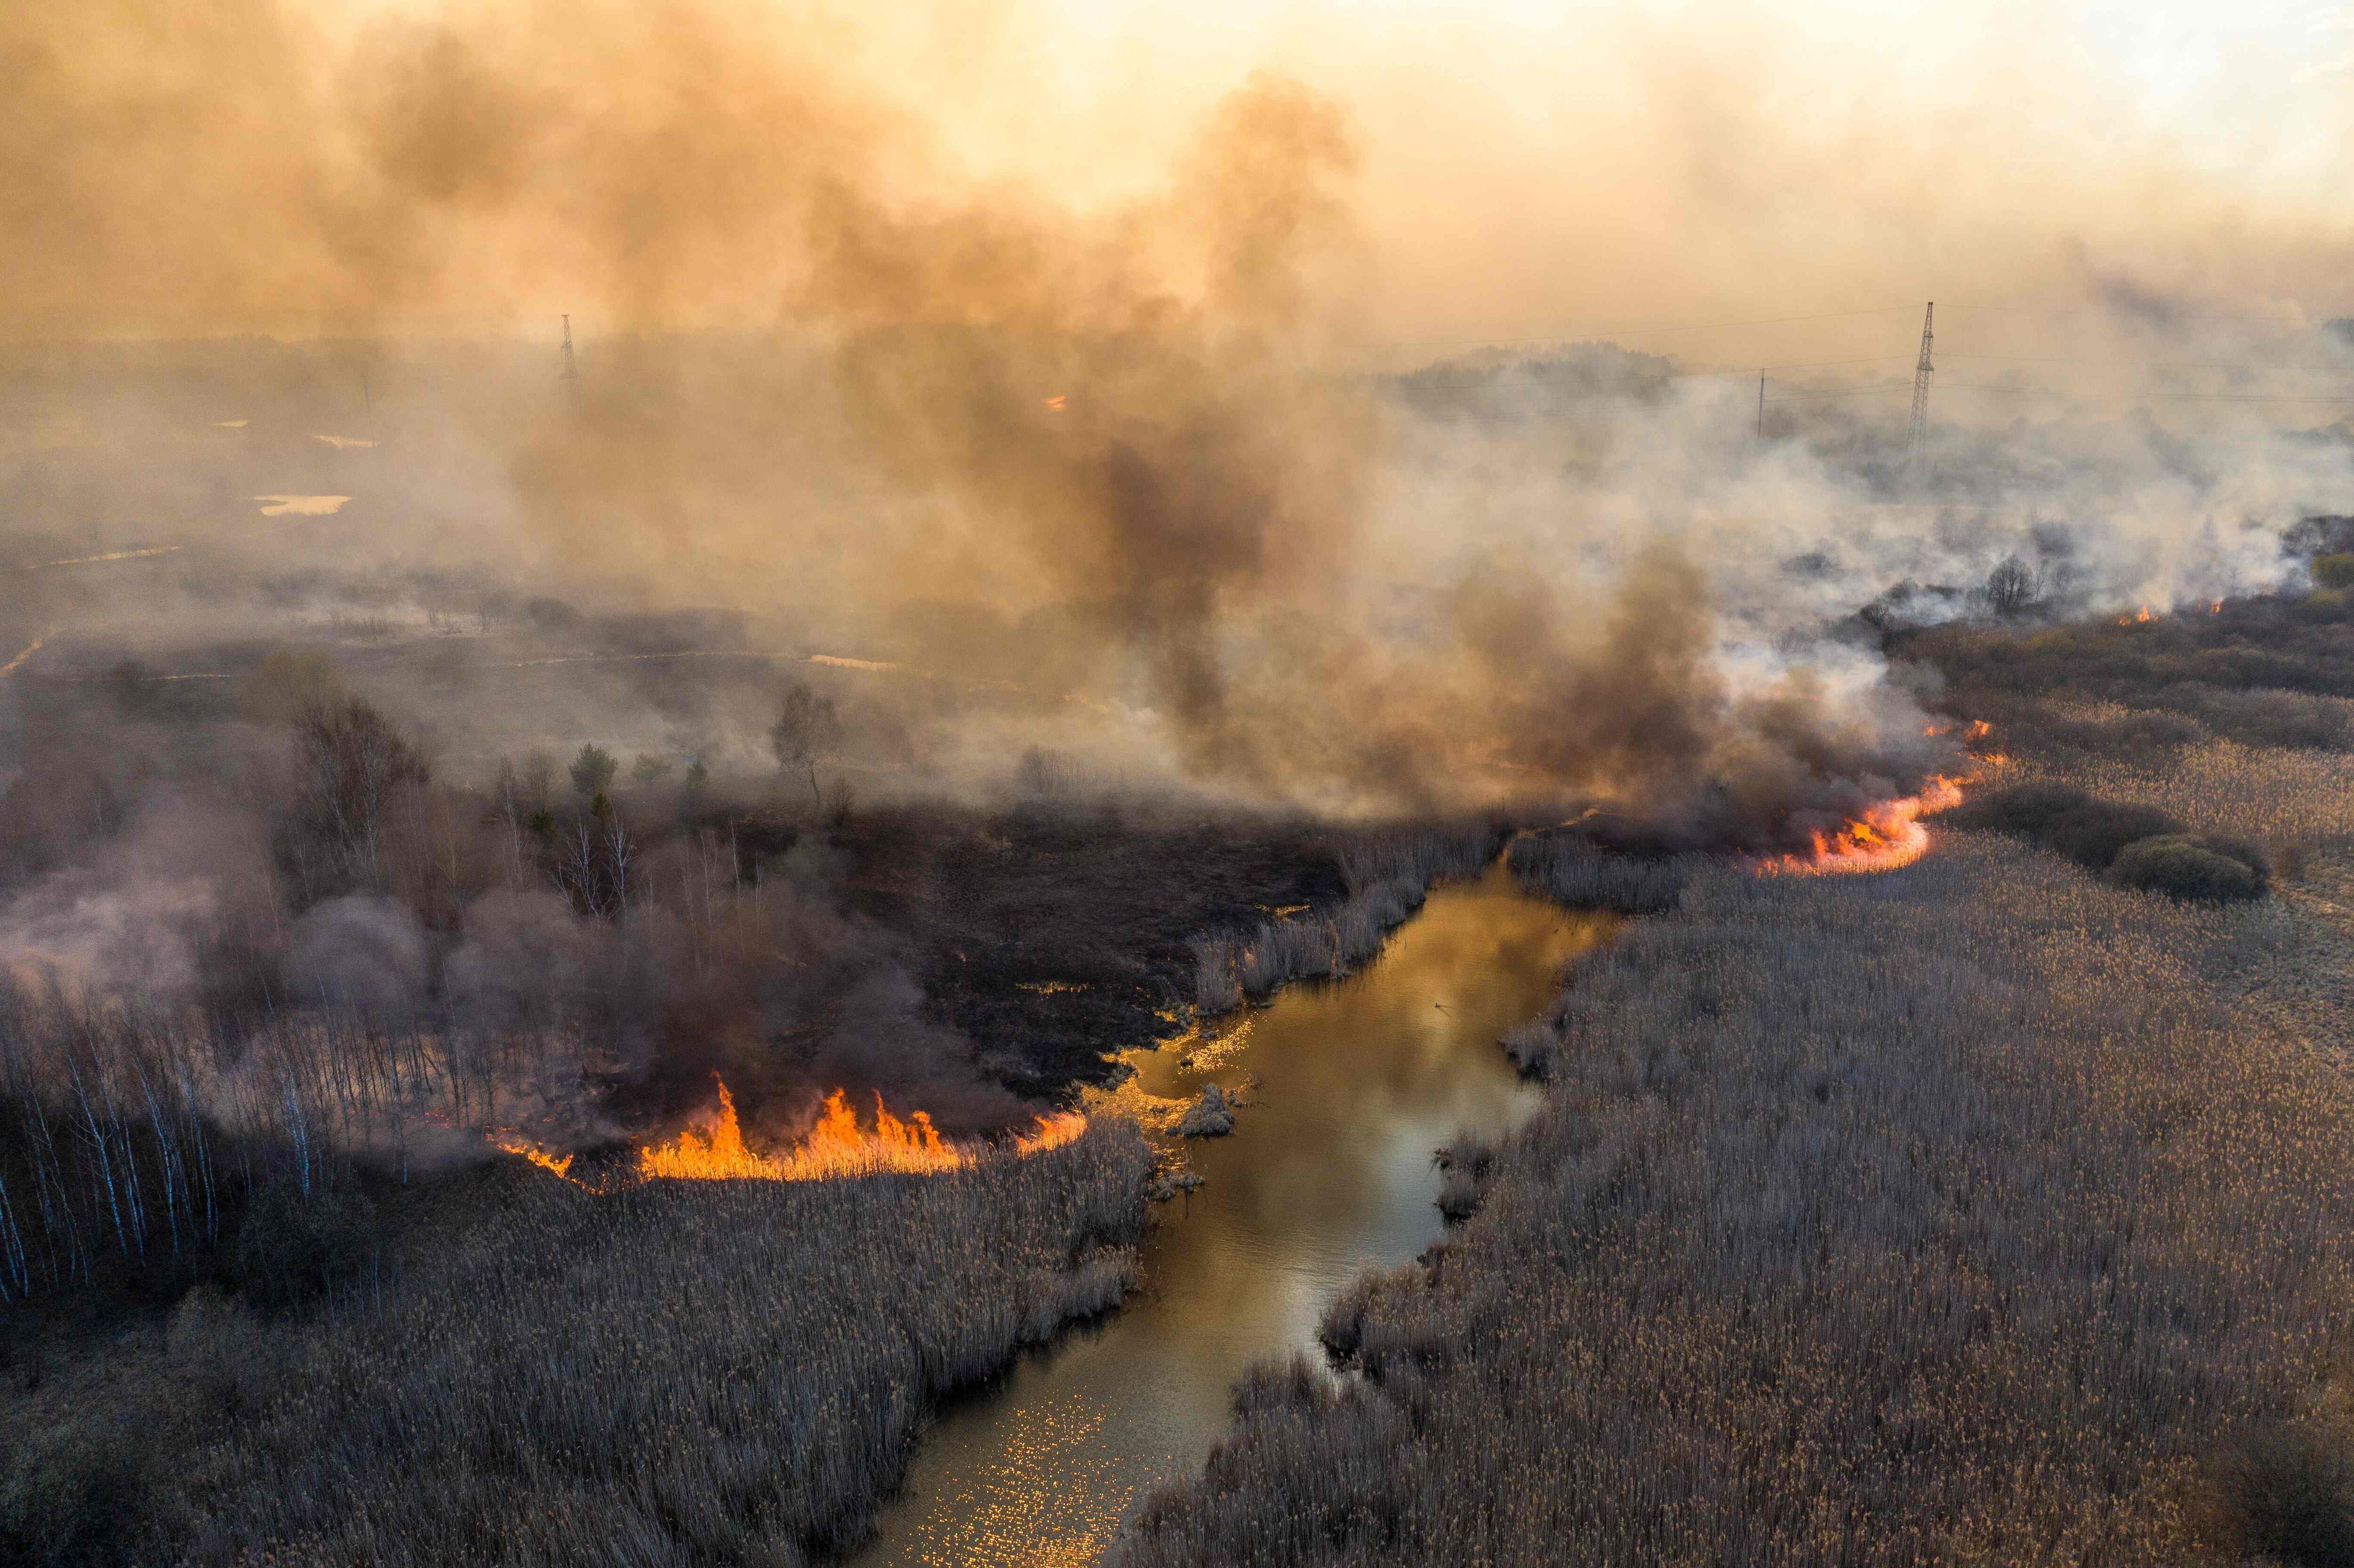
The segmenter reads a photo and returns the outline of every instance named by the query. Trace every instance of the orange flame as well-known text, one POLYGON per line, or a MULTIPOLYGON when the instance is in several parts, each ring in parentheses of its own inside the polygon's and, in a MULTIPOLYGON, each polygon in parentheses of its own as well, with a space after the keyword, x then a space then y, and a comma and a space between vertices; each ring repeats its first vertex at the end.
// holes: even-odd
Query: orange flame
POLYGON ((1013 1148, 1018 1156, 1026 1157, 1064 1146, 1075 1140, 1087 1130, 1087 1118, 1080 1112, 1069 1111, 1040 1118, 1032 1132, 1015 1137, 1013 1148))
POLYGON ((1962 796, 1956 780, 1936 776, 1918 795, 1876 804, 1832 833, 1814 833, 1811 854, 1788 854, 1759 861, 1756 870, 1765 874, 1835 874, 1872 873, 1896 869, 1917 861, 1926 851, 1929 835, 1918 818, 1958 804, 1962 796))
POLYGON ((559 1177, 571 1180, 567 1174, 576 1156, 567 1153, 557 1158, 531 1144, 515 1139, 499 1139, 494 1145, 503 1151, 517 1155, 559 1177))
MULTIPOLYGON (((886 1172, 935 1173, 968 1168, 978 1162, 979 1151, 944 1139, 927 1113, 918 1110, 904 1119, 891 1114, 876 1094, 873 1130, 864 1128, 842 1089, 826 1096, 817 1125, 797 1149, 773 1155, 758 1154, 746 1145, 732 1095, 720 1080, 716 1117, 707 1135, 686 1128, 669 1143, 641 1148, 637 1168, 640 1177, 708 1180, 811 1181, 886 1172)), ((1041 1118, 1032 1132, 1015 1139, 1015 1153, 1025 1156, 1067 1144, 1086 1130, 1086 1118, 1076 1112, 1041 1118)))

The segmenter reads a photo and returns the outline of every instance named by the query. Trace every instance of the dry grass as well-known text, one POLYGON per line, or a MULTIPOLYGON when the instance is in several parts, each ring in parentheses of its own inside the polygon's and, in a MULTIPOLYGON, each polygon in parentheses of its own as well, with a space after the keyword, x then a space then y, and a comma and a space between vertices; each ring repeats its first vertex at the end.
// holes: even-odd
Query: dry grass
POLYGON ((1606 852, 1584 840, 1565 834, 1535 833, 1524 836, 1513 842, 1510 853, 1511 869, 1528 890, 1572 907, 1600 907, 1628 914, 1650 914, 1674 906, 1685 883, 1706 860, 1697 853, 1649 857, 1606 852))
POLYGON ((2308 1423, 2354 1293, 2344 1131, 2354 1106, 2343 1061, 2216 999, 2201 971, 2278 916, 2264 906, 2200 910, 2102 885, 2057 858, 1999 840, 1947 833, 1929 861, 1885 878, 1755 879, 1720 870, 1694 878, 1676 911, 1638 923, 1581 969, 1555 1012, 1548 1108, 1498 1154, 1476 1216, 1425 1262, 1346 1293, 1326 1329, 1364 1374, 1342 1385, 1272 1370, 1238 1400, 1238 1425, 1199 1481, 1157 1501, 1113 1560, 1126 1568, 1177 1563, 2220 1563, 2232 1560, 2225 1457, 2280 1422, 2308 1423))
POLYGON ((2255 835, 2275 843, 2334 844, 2354 838, 2354 753, 2248 747, 2225 740, 2190 747, 2161 763, 2115 759, 2092 760, 2068 769, 2065 778, 2102 797, 2158 807, 2202 830, 2255 835))
MULTIPOLYGON (((1117 1302, 1130 1280, 1151 1156, 1131 1126, 1104 1122, 1065 1149, 945 1176, 809 1183, 658 1181, 600 1197, 530 1170, 507 1169, 462 1219, 426 1215, 384 1279, 361 1282, 302 1323, 266 1323, 205 1292, 181 1309, 164 1366, 181 1388, 209 1389, 218 1415, 193 1452, 186 1430, 165 1434, 107 1483, 138 1529, 119 1557, 185 1564, 800 1563, 861 1541, 936 1397, 993 1372, 1023 1345, 1117 1302)), ((52 1413, 91 1430, 140 1440, 116 1410, 82 1405, 52 1413)), ((59 1464, 80 1464, 93 1444, 50 1443, 59 1464)), ((42 1542, 10 1542, 30 1562, 42 1542)), ((51 1492, 88 1487, 68 1476, 51 1492)))

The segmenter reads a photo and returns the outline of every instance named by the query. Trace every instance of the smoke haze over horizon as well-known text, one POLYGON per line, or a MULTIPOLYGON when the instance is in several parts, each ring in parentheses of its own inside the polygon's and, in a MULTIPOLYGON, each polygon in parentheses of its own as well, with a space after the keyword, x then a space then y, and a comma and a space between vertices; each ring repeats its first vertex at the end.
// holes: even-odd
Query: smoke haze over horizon
MULTIPOLYGON (((1762 845, 1917 780, 1947 760, 1876 657, 1824 631, 1903 581, 1967 585, 2020 554, 2072 605, 2188 600, 2279 581, 2278 533, 2307 512, 2351 509, 2348 440, 2297 433, 2344 417, 2354 344, 2323 323, 2349 313, 2343 36, 2296 7, 2246 12, 2229 37, 2187 15, 2000 8, 1892 16, 1829 5, 1432 16, 1401 5, 1223 15, 989 4, 862 14, 809 6, 309 6, 238 0, 192 19, 123 0, 0 22, 23 88, 0 108, 0 217, 20 238, 0 260, 17 415, 0 455, 15 529, 74 559, 153 535, 226 556, 225 575, 456 573, 642 611, 719 605, 792 642, 1040 693, 1060 711, 1015 722, 918 710, 905 745, 953 781, 1045 743, 1091 767, 1340 812, 1449 810, 1545 796, 1612 798, 1762 845), (92 398, 57 339, 255 334, 318 340, 303 372, 179 369, 92 398), (1944 293, 1936 436, 1908 461, 1898 428, 1922 296, 1944 293), (1668 358, 1491 351, 1399 383, 1381 378, 1493 340, 1606 337, 1668 358), (558 387, 546 323, 567 311, 579 329, 583 379, 558 387), (259 533, 245 493, 319 521, 259 533), (126 475, 177 469, 207 482, 140 488, 126 475)), ((107 612, 151 635, 217 616, 251 638, 303 641, 309 588, 117 595, 107 612)), ((56 567, 0 625, 17 645, 98 613, 56 567)))

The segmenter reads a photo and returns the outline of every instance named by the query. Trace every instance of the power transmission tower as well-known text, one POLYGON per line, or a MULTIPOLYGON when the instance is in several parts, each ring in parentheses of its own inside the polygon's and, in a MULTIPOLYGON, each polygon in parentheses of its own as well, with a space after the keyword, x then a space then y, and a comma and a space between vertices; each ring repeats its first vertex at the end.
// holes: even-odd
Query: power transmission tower
MULTIPOLYGON (((567 381, 578 380, 578 376, 568 313, 563 315, 563 368, 558 379, 567 381)), ((1916 424, 1919 419, 1916 410, 1916 424)))
POLYGON ((1929 394, 1933 371, 1932 348, 1933 344, 1934 301, 1927 304, 1914 389, 1907 444, 1908 455, 1917 450, 1926 432, 1929 394))

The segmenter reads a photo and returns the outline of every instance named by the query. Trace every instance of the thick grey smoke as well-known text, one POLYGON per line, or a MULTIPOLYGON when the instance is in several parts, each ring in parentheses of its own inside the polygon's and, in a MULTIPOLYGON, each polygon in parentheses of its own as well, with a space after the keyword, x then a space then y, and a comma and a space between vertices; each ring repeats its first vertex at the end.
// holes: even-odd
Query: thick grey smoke
POLYGON ((425 998, 430 975, 426 937, 413 912, 397 900, 379 896, 345 895, 325 900, 307 910, 291 928, 285 970, 287 988, 294 997, 369 1018, 399 1021, 414 1014, 425 998))
POLYGON ((265 850, 250 817, 159 784, 124 807, 121 831, 90 842, 88 856, 58 865, 0 898, 0 970, 19 982, 59 981, 70 989, 136 993, 171 1006, 196 997, 206 980, 207 949, 228 933, 266 932, 275 916, 265 850))

